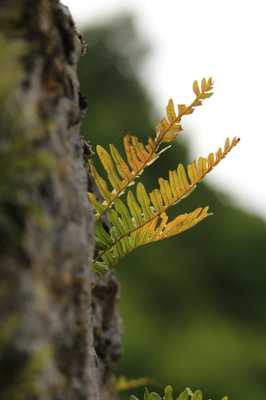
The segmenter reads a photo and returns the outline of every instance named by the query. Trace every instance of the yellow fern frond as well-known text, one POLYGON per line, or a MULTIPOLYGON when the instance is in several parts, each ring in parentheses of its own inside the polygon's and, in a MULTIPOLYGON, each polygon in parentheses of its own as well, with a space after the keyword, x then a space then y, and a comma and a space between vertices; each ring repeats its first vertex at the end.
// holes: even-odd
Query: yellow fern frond
MULTIPOLYGON (((113 266, 119 262, 122 258, 137 248, 158 241, 180 234, 196 225, 211 214, 208 213, 208 207, 203 208, 198 208, 192 212, 183 214, 176 217, 172 221, 168 222, 168 217, 164 212, 159 216, 155 216, 143 224, 137 227, 132 227, 132 230, 128 232, 123 231, 119 213, 111 209, 112 215, 111 220, 112 226, 110 234, 101 232, 101 235, 108 235, 108 238, 102 236, 102 243, 105 243, 105 248, 98 255, 94 263, 94 267, 96 271, 100 271, 104 267, 105 269, 113 266)), ((96 232, 99 236, 99 227, 96 232)))
POLYGON ((104 229, 100 220, 97 221, 96 231, 102 243, 102 250, 100 250, 94 264, 96 268, 104 264, 107 266, 113 266, 122 258, 131 251, 143 245, 162 240, 179 234, 193 227, 210 215, 208 212, 208 207, 202 208, 198 208, 192 212, 179 215, 172 220, 168 222, 167 210, 186 197, 194 190, 196 186, 231 150, 240 141, 236 137, 231 141, 227 137, 223 150, 219 148, 216 154, 210 153, 207 158, 200 157, 198 160, 191 163, 186 168, 181 164, 178 165, 177 169, 169 172, 169 179, 159 178, 159 187, 148 193, 142 183, 138 183, 135 193, 128 191, 127 195, 126 204, 120 199, 114 200, 114 209, 108 210, 107 217, 111 224, 111 228, 109 233, 104 229))
POLYGON ((226 139, 223 151, 220 147, 215 156, 212 152, 207 158, 200 157, 197 162, 195 161, 189 164, 186 169, 182 164, 179 164, 176 170, 169 171, 169 180, 161 178, 159 178, 159 188, 155 189, 148 194, 145 189, 144 185, 140 182, 137 186, 136 193, 137 200, 131 191, 128 192, 127 199, 127 204, 133 218, 133 223, 135 222, 139 228, 141 224, 147 224, 149 221, 165 212, 168 208, 173 206, 186 197, 194 190, 196 186, 231 150, 238 143, 239 139, 235 137, 232 141, 226 139))
POLYGON ((95 270, 100 272, 111 266, 115 265, 120 259, 138 247, 177 235, 191 228, 209 216, 208 207, 198 208, 191 212, 179 215, 169 221, 167 210, 189 195, 195 189, 197 185, 231 150, 240 141, 236 137, 231 140, 227 137, 224 147, 213 153, 192 162, 186 167, 182 164, 178 165, 176 169, 169 171, 168 179, 159 178, 158 187, 148 193, 142 183, 138 183, 134 192, 128 189, 142 173, 145 168, 158 159, 161 153, 170 147, 167 143, 173 142, 182 130, 181 121, 182 117, 193 113, 195 107, 200 106, 203 100, 212 95, 213 82, 211 78, 207 79, 203 78, 201 83, 194 81, 193 86, 195 98, 191 105, 179 104, 176 108, 171 98, 166 106, 166 117, 162 119, 156 129, 156 134, 154 138, 150 137, 145 145, 137 137, 130 134, 125 135, 123 141, 124 154, 122 155, 112 143, 109 147, 109 151, 98 145, 96 151, 107 177, 102 177, 91 161, 90 170, 101 196, 102 200, 97 199, 93 193, 88 193, 88 198, 96 213, 96 239, 97 245, 94 266, 95 270), (108 228, 101 218, 105 212, 108 223, 108 228), (126 198, 123 202, 119 197, 127 190, 126 198))
POLYGON ((173 142, 182 130, 181 121, 183 116, 191 114, 197 106, 202 105, 202 100, 211 96, 213 85, 211 77, 207 80, 203 78, 200 87, 196 80, 193 85, 193 90, 196 96, 193 102, 189 105, 179 104, 176 109, 172 99, 170 99, 166 108, 166 117, 162 119, 156 129, 156 134, 155 138, 149 137, 147 143, 143 144, 136 136, 129 134, 125 135, 123 142, 124 151, 126 158, 123 157, 114 145, 109 145, 109 151, 98 145, 96 149, 99 158, 108 178, 108 182, 100 175, 92 163, 90 165, 91 169, 91 173, 95 180, 104 201, 99 202, 90 193, 89 198, 95 208, 98 219, 111 208, 115 200, 122 195, 129 185, 134 183, 136 179, 141 175, 144 169, 158 159, 159 155, 169 147, 162 147, 163 144, 173 142))

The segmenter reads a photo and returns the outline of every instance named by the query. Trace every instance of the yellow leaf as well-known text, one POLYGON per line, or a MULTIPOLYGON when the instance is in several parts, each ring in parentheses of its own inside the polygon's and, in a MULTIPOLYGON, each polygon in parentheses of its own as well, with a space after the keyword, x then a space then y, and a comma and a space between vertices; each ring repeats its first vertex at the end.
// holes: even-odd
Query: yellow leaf
POLYGON ((150 194, 151 201, 153 205, 156 210, 160 210, 163 206, 163 200, 160 191, 158 189, 154 189, 150 194))
POLYGON ((175 110, 174 104, 172 99, 170 99, 166 108, 167 113, 167 117, 168 117, 170 123, 173 123, 177 118, 177 116, 175 110))
POLYGON ((185 115, 187 110, 187 106, 184 104, 179 104, 178 106, 178 110, 179 116, 185 115))
POLYGON ((203 93, 200 95, 201 99, 206 99, 212 96, 214 94, 212 93, 203 93))
POLYGON ((177 136, 176 132, 172 131, 168 132, 164 135, 162 142, 164 143, 168 143, 171 142, 175 140, 177 136))
POLYGON ((192 184, 196 182, 198 179, 198 173, 196 163, 195 161, 189 164, 187 169, 188 171, 188 175, 192 184))
POLYGON ((183 165, 184 164, 179 164, 177 169, 178 175, 180 182, 185 190, 189 189, 190 186, 188 181, 186 171, 183 165))
POLYGON ((148 218, 153 215, 153 214, 150 207, 150 199, 143 184, 142 183, 138 183, 136 193, 138 201, 142 209, 145 218, 148 218))
POLYGON ((162 143, 168 143, 174 141, 177 137, 179 133, 183 130, 181 125, 180 124, 176 124, 165 134, 164 135, 162 139, 162 143))
POLYGON ((193 89, 194 93, 198 96, 200 93, 200 91, 199 86, 197 81, 195 80, 193 84, 193 89))
POLYGON ((88 199, 91 204, 98 213, 99 214, 101 213, 104 208, 104 207, 98 200, 97 202, 96 196, 92 193, 88 192, 88 199))
POLYGON ((214 153, 210 153, 208 156, 208 168, 209 168, 213 167, 215 160, 214 153))
POLYGON ((180 190, 178 180, 178 176, 176 171, 171 171, 170 169, 169 174, 169 181, 171 189, 172 192, 175 197, 180 190))
POLYGON ((207 82, 207 91, 212 90, 213 86, 213 82, 211 77, 210 77, 207 82))
POLYGON ((115 168, 114 167, 112 160, 109 154, 102 146, 98 145, 97 144, 96 150, 99 158, 103 166, 107 172, 111 169, 115 168))
POLYGON ((105 200, 105 201, 109 202, 112 198, 112 194, 109 192, 107 184, 103 178, 99 175, 95 167, 91 164, 91 173, 95 180, 95 182, 101 194, 105 200))
POLYGON ((198 171, 200 176, 202 176, 206 173, 207 169, 207 161, 204 157, 200 157, 198 161, 198 171))
POLYGON ((216 157, 218 161, 219 160, 223 157, 223 153, 221 148, 220 147, 216 153, 216 157))
POLYGON ((150 137, 149 137, 147 145, 145 146, 149 154, 150 154, 155 151, 156 146, 154 140, 150 137))
POLYGON ((118 176, 113 162, 111 157, 109 154, 102 146, 98 145, 96 148, 97 153, 100 160, 103 166, 107 173, 109 179, 114 189, 119 190, 121 186, 121 181, 118 176))
POLYGON ((114 145, 110 144, 110 146, 109 146, 112 157, 116 165, 116 167, 122 179, 130 179, 131 175, 131 173, 127 164, 122 157, 119 152, 114 145))
POLYGON ((229 137, 228 137, 225 142, 224 148, 224 152, 227 152, 230 148, 230 141, 229 137))
POLYGON ((159 178, 160 191, 164 201, 164 203, 166 206, 172 203, 173 201, 173 199, 171 189, 169 184, 168 181, 162 178, 159 178))
POLYGON ((142 220, 141 209, 132 192, 130 190, 127 195, 127 203, 130 210, 130 212, 136 223, 136 225, 140 225, 142 222, 142 220))
POLYGON ((132 136, 132 145, 134 148, 136 156, 137 154, 138 159, 144 162, 146 161, 149 155, 149 154, 146 150, 142 142, 140 142, 136 136, 132 136))
POLYGON ((164 117, 160 122, 158 126, 157 127, 156 132, 157 130, 157 135, 163 135, 169 128, 169 124, 168 122, 164 117))
POLYGON ((201 100, 197 100, 195 101, 194 102, 194 106, 201 106, 202 105, 202 101, 201 100))
POLYGON ((205 78, 203 78, 201 84, 201 92, 204 93, 207 89, 207 83, 205 78))
POLYGON ((131 167, 133 171, 138 171, 140 168, 142 164, 142 163, 138 158, 136 154, 136 151, 132 143, 133 136, 127 134, 124 138, 124 146, 128 162, 131 167))

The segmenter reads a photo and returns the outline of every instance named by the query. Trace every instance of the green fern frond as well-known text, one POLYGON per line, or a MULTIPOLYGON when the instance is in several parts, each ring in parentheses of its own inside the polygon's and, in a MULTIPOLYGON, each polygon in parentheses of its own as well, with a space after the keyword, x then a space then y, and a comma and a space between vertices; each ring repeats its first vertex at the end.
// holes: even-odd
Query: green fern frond
POLYGON ((103 202, 98 201, 93 193, 88 194, 89 200, 95 207, 97 219, 99 218, 111 208, 115 200, 120 197, 131 184, 134 184, 135 180, 143 173, 144 169, 158 159, 161 153, 171 146, 166 146, 162 148, 163 144, 173 142, 182 130, 181 121, 182 117, 193 113, 194 109, 202 104, 202 100, 206 99, 212 95, 213 83, 211 77, 207 80, 204 78, 201 83, 201 88, 196 80, 193 85, 193 90, 196 96, 193 102, 189 105, 179 104, 176 111, 172 98, 170 99, 166 108, 166 117, 162 119, 157 127, 155 139, 149 136, 147 144, 143 144, 136 136, 128 134, 123 138, 123 144, 126 160, 120 153, 114 145, 109 145, 109 152, 99 145, 96 148, 96 152, 107 175, 108 179, 108 183, 98 172, 92 162, 90 164, 90 171, 95 180, 103 199, 103 202))
POLYGON ((197 185, 231 150, 240 141, 236 137, 231 141, 227 137, 223 150, 220 147, 216 153, 210 153, 207 158, 200 157, 197 162, 195 161, 189 164, 186 169, 182 164, 178 165, 177 169, 169 172, 169 179, 159 178, 159 187, 148 193, 142 183, 138 183, 136 188, 135 195, 132 191, 128 191, 125 203, 120 199, 114 200, 114 209, 108 210, 107 216, 111 226, 109 233, 105 229, 102 220, 98 219, 96 223, 96 233, 98 241, 98 254, 94 263, 94 267, 97 271, 104 267, 111 267, 118 263, 123 257, 135 249, 141 246, 175 236, 191 228, 210 215, 208 212, 208 207, 202 208, 198 208, 192 212, 179 215, 172 220, 168 222, 167 210, 189 195, 194 190, 197 185))
MULTIPOLYGON (((164 395, 161 397, 158 393, 154 392, 150 392, 147 388, 145 389, 144 394, 143 400, 175 400, 173 399, 180 400, 203 400, 203 394, 201 390, 196 390, 194 393, 191 389, 187 388, 181 393, 176 397, 175 398, 173 394, 173 390, 172 386, 169 385, 165 387, 164 391, 164 395)), ((130 399, 131 400, 139 400, 136 396, 132 395, 131 394, 130 399)), ((226 396, 221 399, 224 400, 229 400, 227 396, 226 396)))

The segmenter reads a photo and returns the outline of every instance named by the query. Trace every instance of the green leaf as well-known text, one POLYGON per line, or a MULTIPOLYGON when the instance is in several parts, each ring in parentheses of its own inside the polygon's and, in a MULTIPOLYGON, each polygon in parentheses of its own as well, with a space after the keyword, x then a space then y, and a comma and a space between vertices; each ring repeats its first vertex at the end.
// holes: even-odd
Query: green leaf
MULTIPOLYGON (((168 385, 169 386, 166 386, 164 390, 164 394, 163 399, 158 393, 154 392, 150 392, 146 387, 145 389, 144 396, 144 400, 173 400, 173 390, 172 386, 168 385)), ((193 393, 191 389, 190 388, 186 388, 177 398, 176 400, 203 400, 203 395, 201 390, 197 390, 193 393)), ((140 400, 135 397, 136 396, 131 396, 129 400, 140 400)), ((229 400, 228 396, 224 396, 221 400, 229 400)))
POLYGON ((127 233, 128 231, 128 230, 126 226, 121 220, 119 217, 119 214, 114 210, 109 210, 107 216, 108 214, 108 219, 111 224, 115 227, 119 234, 121 236, 127 233))
POLYGON ((192 400, 203 400, 203 396, 201 391, 200 390, 196 390, 193 395, 192 400))
POLYGON ((101 278, 102 277, 109 271, 108 265, 105 264, 107 263, 97 261, 93 264, 93 268, 94 272, 98 274, 101 278))
POLYGON ((177 400, 189 400, 190 394, 189 396, 189 392, 186 388, 184 391, 180 393, 180 394, 177 398, 177 400))
POLYGON ((121 185, 121 182, 116 172, 116 169, 111 157, 107 151, 101 146, 97 144, 96 150, 99 158, 108 176, 109 180, 112 185, 114 189, 119 190, 121 185))
POLYGON ((149 395, 149 400, 162 400, 161 396, 159 394, 155 392, 151 392, 149 395))
POLYGON ((132 192, 130 191, 129 190, 127 197, 127 203, 130 210, 132 216, 135 220, 136 226, 141 224, 142 222, 142 218, 141 209, 134 196, 132 192))
POLYGON ((103 222, 99 220, 98 220, 96 224, 96 229, 95 227, 96 232, 96 236, 102 243, 103 244, 108 247, 108 246, 112 245, 112 241, 110 236, 103 226, 103 222))
POLYGON ((146 387, 144 391, 144 400, 149 400, 149 393, 150 395, 148 388, 146 387))
POLYGON ((147 219, 153 215, 153 214, 150 207, 151 203, 150 199, 144 186, 142 183, 138 183, 136 193, 138 201, 141 206, 144 216, 145 219, 147 219))
POLYGON ((123 224, 124 222, 128 231, 129 231, 134 228, 134 225, 128 209, 121 199, 116 199, 114 203, 115 208, 118 213, 120 214, 123 219, 123 224))
POLYGON ((165 387, 164 391, 164 395, 163 400, 173 400, 173 389, 171 385, 169 385, 165 387))

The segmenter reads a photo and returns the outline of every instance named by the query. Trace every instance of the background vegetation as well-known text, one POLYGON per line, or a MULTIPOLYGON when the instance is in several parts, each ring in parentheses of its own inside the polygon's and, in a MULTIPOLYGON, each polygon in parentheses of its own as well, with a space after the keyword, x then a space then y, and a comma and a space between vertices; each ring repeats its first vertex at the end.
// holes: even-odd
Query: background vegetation
MULTIPOLYGON (((186 386, 204 388, 206 393, 220 399, 225 392, 233 399, 247 399, 260 400, 266 396, 266 262, 265 249, 266 223, 259 218, 237 207, 226 194, 223 188, 218 192, 206 184, 201 184, 197 190, 180 205, 180 211, 193 209, 198 206, 210 205, 215 215, 199 226, 179 237, 138 250, 120 264, 117 270, 122 287, 121 310, 124 321, 124 355, 116 373, 134 377, 147 376, 153 378, 158 385, 173 384, 179 392, 186 386)), ((92 27, 85 32, 88 49, 87 55, 82 58, 79 71, 82 90, 88 97, 88 113, 83 125, 83 134, 91 138, 93 145, 113 143, 118 145, 125 131, 144 136, 153 132, 153 128, 163 113, 159 114, 138 76, 142 63, 147 52, 147 46, 138 35, 134 27, 134 21, 128 16, 120 16, 104 25, 92 27)), ((163 155, 160 162, 145 172, 146 186, 153 188, 158 176, 166 176, 167 171, 179 162, 187 162, 189 150, 185 137, 178 140, 173 150, 163 155)), ((237 157, 238 148, 231 156, 237 157)), ((174 101, 182 102, 182 98, 174 101)))

